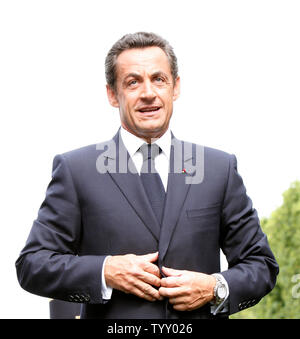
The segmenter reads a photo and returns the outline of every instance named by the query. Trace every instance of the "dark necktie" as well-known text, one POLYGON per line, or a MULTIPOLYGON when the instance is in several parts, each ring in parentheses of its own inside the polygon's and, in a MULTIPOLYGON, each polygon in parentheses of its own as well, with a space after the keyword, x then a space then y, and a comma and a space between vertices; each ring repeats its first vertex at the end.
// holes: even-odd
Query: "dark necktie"
POLYGON ((156 144, 148 144, 144 143, 140 148, 143 156, 143 163, 140 176, 145 190, 148 197, 153 210, 158 220, 159 224, 161 224, 164 207, 165 195, 165 190, 159 174, 158 173, 155 168, 154 159, 161 151, 160 147, 156 144))

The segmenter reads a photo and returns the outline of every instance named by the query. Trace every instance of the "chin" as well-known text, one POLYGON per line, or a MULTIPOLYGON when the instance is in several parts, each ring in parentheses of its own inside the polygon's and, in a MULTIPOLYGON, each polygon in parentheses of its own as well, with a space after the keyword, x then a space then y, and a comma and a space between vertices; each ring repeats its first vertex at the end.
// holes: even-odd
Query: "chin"
POLYGON ((156 137, 158 134, 159 136, 161 135, 165 132, 166 128, 163 127, 163 126, 155 124, 151 124, 153 125, 149 125, 145 126, 145 125, 140 127, 139 130, 142 135, 147 136, 156 137))
POLYGON ((153 120, 154 121, 146 121, 140 124, 140 129, 143 130, 151 132, 149 131, 153 130, 154 131, 162 129, 162 124, 157 121, 153 120))

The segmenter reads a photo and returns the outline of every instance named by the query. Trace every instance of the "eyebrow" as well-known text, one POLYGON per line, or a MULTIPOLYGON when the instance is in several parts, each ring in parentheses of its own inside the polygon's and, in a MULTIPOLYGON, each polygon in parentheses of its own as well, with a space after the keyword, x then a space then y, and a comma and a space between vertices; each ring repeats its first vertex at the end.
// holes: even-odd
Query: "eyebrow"
POLYGON ((169 78, 167 74, 161 71, 158 71, 152 74, 152 76, 153 78, 159 76, 164 76, 162 77, 166 78, 166 80, 169 80, 169 78))
POLYGON ((124 81, 129 78, 131 77, 136 78, 142 78, 140 74, 133 72, 132 72, 128 74, 124 77, 124 81))
MULTIPOLYGON (((138 79, 142 79, 142 77, 139 73, 131 72, 132 73, 128 73, 124 78, 122 82, 124 84, 128 78, 132 77, 133 78, 138 79)), ((169 78, 167 74, 161 71, 156 71, 158 72, 154 72, 151 76, 153 78, 157 77, 158 76, 162 76, 168 80, 169 80, 169 78)))
POLYGON ((122 86, 125 86, 126 82, 128 78, 141 79, 141 75, 137 73, 131 72, 132 73, 128 73, 123 79, 122 82, 122 86))

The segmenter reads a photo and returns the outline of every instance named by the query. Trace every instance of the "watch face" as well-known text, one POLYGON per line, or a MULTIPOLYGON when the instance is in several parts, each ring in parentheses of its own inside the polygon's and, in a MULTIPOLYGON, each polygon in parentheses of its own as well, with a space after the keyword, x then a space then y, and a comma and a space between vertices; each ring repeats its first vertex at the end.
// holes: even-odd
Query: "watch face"
POLYGON ((217 290, 217 294, 218 298, 223 299, 226 297, 226 289, 225 285, 221 285, 217 290))

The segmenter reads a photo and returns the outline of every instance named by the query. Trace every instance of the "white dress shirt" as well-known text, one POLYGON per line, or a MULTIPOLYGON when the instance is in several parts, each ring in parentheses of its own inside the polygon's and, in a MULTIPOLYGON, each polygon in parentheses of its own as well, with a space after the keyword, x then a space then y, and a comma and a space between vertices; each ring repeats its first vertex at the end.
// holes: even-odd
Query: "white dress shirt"
MULTIPOLYGON (((167 186, 169 167, 169 162, 171 142, 171 133, 169 129, 159 138, 154 142, 161 148, 162 152, 155 157, 155 167, 160 176, 166 192, 167 186)), ((138 150, 146 141, 132 134, 122 127, 121 128, 120 133, 123 142, 127 150, 134 163, 139 174, 142 167, 143 159, 142 153, 138 150)))
MULTIPOLYGON (((171 143, 171 133, 169 128, 160 138, 154 142, 161 148, 162 152, 156 156, 155 161, 155 167, 161 178, 165 191, 167 191, 167 187, 169 167, 169 162, 171 143)), ((124 145, 133 161, 134 164, 139 174, 142 167, 143 161, 143 157, 141 152, 139 149, 146 141, 132 134, 122 127, 121 127, 120 131, 120 135, 124 144, 124 145)), ((104 273, 105 261, 110 256, 107 256, 103 262, 102 271, 102 284, 101 288, 102 294, 102 298, 108 300, 111 298, 112 288, 106 285, 104 273)))

